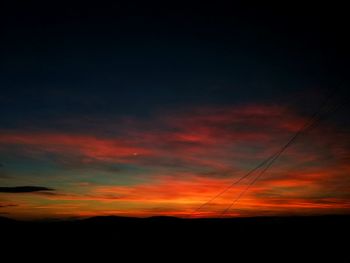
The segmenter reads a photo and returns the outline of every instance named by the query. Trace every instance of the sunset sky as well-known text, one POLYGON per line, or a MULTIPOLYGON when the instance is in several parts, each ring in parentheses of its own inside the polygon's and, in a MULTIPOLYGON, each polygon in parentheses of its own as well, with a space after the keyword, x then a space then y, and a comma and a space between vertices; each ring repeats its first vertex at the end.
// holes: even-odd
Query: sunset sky
POLYGON ((0 113, 0 216, 22 219, 69 218, 109 215, 145 217, 159 215, 186 217, 216 217, 230 205, 258 173, 253 174, 195 213, 196 209, 285 145, 320 107, 328 92, 341 83, 341 87, 329 101, 331 107, 341 105, 337 111, 324 114, 318 125, 298 138, 257 182, 252 185, 225 216, 303 215, 320 214, 346 214, 350 212, 350 131, 348 95, 348 45, 342 32, 344 25, 342 19, 328 21, 323 11, 308 8, 277 11, 269 7, 248 8, 241 5, 219 6, 159 6, 155 7, 114 4, 110 6, 27 6, 5 6, 1 8, 0 113))

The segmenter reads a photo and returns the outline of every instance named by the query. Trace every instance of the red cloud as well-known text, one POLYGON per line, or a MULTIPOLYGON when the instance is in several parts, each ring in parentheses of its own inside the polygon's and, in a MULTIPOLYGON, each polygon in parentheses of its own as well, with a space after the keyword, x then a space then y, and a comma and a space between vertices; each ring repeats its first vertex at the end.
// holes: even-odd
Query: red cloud
POLYGON ((61 153, 63 154, 71 152, 76 152, 92 160, 110 160, 122 158, 127 158, 139 155, 146 155, 151 154, 151 151, 142 147, 136 146, 131 143, 116 139, 97 138, 92 136, 68 134, 34 133, 30 134, 20 133, 0 133, 0 144, 7 145, 22 145, 29 148, 43 150, 48 152, 61 153))
MULTIPOLYGON (((109 163, 126 163, 135 167, 147 167, 149 173, 142 177, 144 183, 136 183, 125 186, 108 185, 102 186, 80 185, 81 192, 77 193, 68 189, 61 189, 60 193, 48 195, 36 193, 36 198, 82 203, 76 213, 85 214, 113 213, 117 211, 121 214, 140 215, 162 214, 181 215, 188 214, 257 164, 280 148, 306 122, 306 118, 280 106, 250 105, 251 106, 211 108, 194 108, 176 112, 159 114, 149 124, 136 120, 121 122, 114 137, 81 134, 44 132, 28 133, 22 131, 0 132, 0 146, 5 150, 21 151, 26 150, 28 154, 44 155, 48 152, 61 156, 80 156, 83 166, 90 162, 96 162, 101 164, 100 168, 109 163), (94 201, 108 204, 100 208, 89 203, 94 201), (90 204, 84 207, 85 201, 90 204), (119 204, 121 208, 116 211, 119 204)), ((302 211, 309 212, 316 211, 331 212, 349 209, 349 199, 350 181, 346 177, 350 172, 349 160, 350 152, 347 146, 350 141, 349 135, 341 133, 341 143, 333 139, 337 134, 335 126, 327 125, 303 135, 246 194, 238 203, 233 211, 235 215, 258 215, 264 213, 272 213, 279 214, 302 211)), ((201 211, 201 216, 214 216, 227 207, 246 186, 250 179, 236 186, 201 211)), ((114 181, 118 184, 117 176, 114 181)))
MULTIPOLYGON (((210 199, 232 182, 232 179, 206 178, 184 174, 175 176, 159 176, 148 182, 129 186, 102 186, 88 185, 85 194, 58 194, 54 195, 37 193, 36 195, 48 200, 81 202, 82 204, 91 202, 105 203, 104 210, 94 214, 124 214, 142 216, 148 216, 156 214, 190 216, 194 217, 201 216, 219 216, 236 198, 246 187, 246 183, 235 186, 225 194, 195 213, 192 212, 206 201, 210 199), (114 207, 125 207, 117 212, 114 207)), ((329 197, 323 196, 321 191, 328 185, 318 181, 321 176, 309 175, 299 176, 293 179, 281 178, 273 180, 265 180, 251 188, 249 192, 233 206, 227 215, 246 216, 254 216, 267 213, 276 214, 311 213, 331 213, 345 211, 350 209, 350 200, 339 197, 329 197)))
POLYGON ((153 126, 158 128, 146 130, 136 123, 137 129, 126 122, 124 128, 122 122, 120 129, 124 134, 109 138, 80 134, 38 132, 34 133, 14 132, 0 132, 0 144, 11 145, 23 145, 51 152, 78 152, 87 157, 99 160, 128 157, 135 155, 149 155, 156 152, 161 155, 170 151, 183 151, 196 153, 203 152, 203 147, 220 147, 224 145, 244 142, 265 143, 275 138, 275 132, 281 132, 288 133, 300 128, 304 119, 290 113, 282 116, 283 108, 275 106, 261 106, 256 105, 236 108, 213 108, 193 109, 189 112, 172 113, 155 119, 153 126))

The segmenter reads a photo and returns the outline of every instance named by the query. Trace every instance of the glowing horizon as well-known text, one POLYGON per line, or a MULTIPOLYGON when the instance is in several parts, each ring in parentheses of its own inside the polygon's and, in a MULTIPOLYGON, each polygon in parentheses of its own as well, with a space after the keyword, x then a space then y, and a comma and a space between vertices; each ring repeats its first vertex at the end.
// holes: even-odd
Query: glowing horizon
MULTIPOLYGON (((184 217, 217 217, 234 200, 250 181, 250 177, 193 215, 193 211, 278 149, 305 123, 308 118, 282 105, 253 103, 239 106, 223 107, 194 107, 179 111, 167 111, 156 114, 148 119, 122 118, 113 123, 95 123, 85 132, 60 132, 48 129, 27 131, 14 129, 0 131, 0 152, 3 159, 0 180, 2 186, 32 185, 52 188, 52 190, 17 193, 0 193, 1 203, 1 215, 22 219, 41 218, 59 218, 82 217, 102 215, 147 216, 164 215, 184 217)), ((265 175, 239 200, 225 216, 294 215, 311 214, 337 214, 348 213, 350 208, 349 190, 350 182, 347 178, 350 166, 346 160, 349 153, 346 143, 338 143, 349 141, 349 135, 338 131, 336 124, 326 123, 306 134, 290 147, 265 175)))

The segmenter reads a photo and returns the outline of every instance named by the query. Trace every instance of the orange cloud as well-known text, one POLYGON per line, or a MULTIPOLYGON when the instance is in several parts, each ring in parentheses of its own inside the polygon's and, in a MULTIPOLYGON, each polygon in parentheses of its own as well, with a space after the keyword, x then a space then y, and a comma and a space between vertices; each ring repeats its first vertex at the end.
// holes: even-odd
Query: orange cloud
MULTIPOLYGON (((158 214, 167 215, 190 215, 193 210, 214 196, 233 181, 280 148, 305 122, 306 118, 284 107, 272 105, 249 105, 237 107, 194 108, 176 112, 161 113, 146 124, 142 121, 134 120, 125 123, 121 122, 115 135, 107 137, 100 134, 88 135, 84 133, 50 132, 0 131, 0 151, 18 151, 25 154, 45 157, 45 153, 54 153, 59 161, 61 157, 74 161, 73 157, 78 156, 82 167, 87 167, 91 163, 99 163, 98 169, 102 169, 109 164, 129 164, 130 171, 115 173, 107 184, 100 178, 94 177, 94 184, 84 183, 83 176, 74 178, 77 190, 64 186, 57 192, 52 194, 34 193, 27 209, 37 207, 40 211, 61 214, 83 215, 116 214, 145 216, 158 214), (119 175, 133 177, 133 170, 143 168, 146 172, 137 175, 141 181, 119 182, 119 175)), ((265 175, 256 183, 249 190, 233 208, 230 214, 236 216, 270 214, 345 212, 349 207, 350 193, 350 181, 347 176, 350 172, 349 160, 350 154, 349 148, 350 138, 348 134, 338 134, 335 125, 326 125, 306 134, 290 147, 265 175), (341 140, 334 139, 337 135, 341 140)), ((201 210, 199 216, 218 216, 244 189, 251 179, 247 179, 201 210)), ((23 208, 14 206, 5 208, 10 212, 23 208)), ((71 179, 65 178, 63 182, 69 185, 71 179)), ((60 171, 65 174, 65 166, 60 171)))
POLYGON ((144 148, 136 146, 129 142, 125 142, 118 139, 113 139, 99 138, 91 136, 69 134, 31 133, 28 134, 24 133, 5 133, 3 131, 0 135, 0 144, 7 145, 22 145, 49 152, 62 153, 77 152, 83 155, 89 159, 104 160, 108 160, 122 158, 128 158, 139 155, 147 155, 151 153, 151 151, 144 148))

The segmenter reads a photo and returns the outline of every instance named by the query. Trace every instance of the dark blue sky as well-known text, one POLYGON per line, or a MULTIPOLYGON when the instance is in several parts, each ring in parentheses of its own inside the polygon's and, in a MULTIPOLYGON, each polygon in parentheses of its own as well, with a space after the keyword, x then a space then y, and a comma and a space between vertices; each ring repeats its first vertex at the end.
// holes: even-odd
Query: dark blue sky
POLYGON ((0 75, 1 97, 1 122, 8 127, 19 124, 24 120, 39 122, 69 116, 143 115, 164 107, 176 107, 180 105, 213 104, 232 104, 281 99, 308 90, 317 90, 321 92, 331 84, 339 80, 345 70, 346 44, 342 30, 345 26, 340 15, 330 20, 325 16, 333 14, 333 10, 303 6, 278 9, 274 6, 247 7, 241 4, 219 5, 156 6, 124 4, 114 4, 102 6, 86 5, 42 4, 38 5, 29 4, 4 6, 1 12, 1 71, 0 75))

